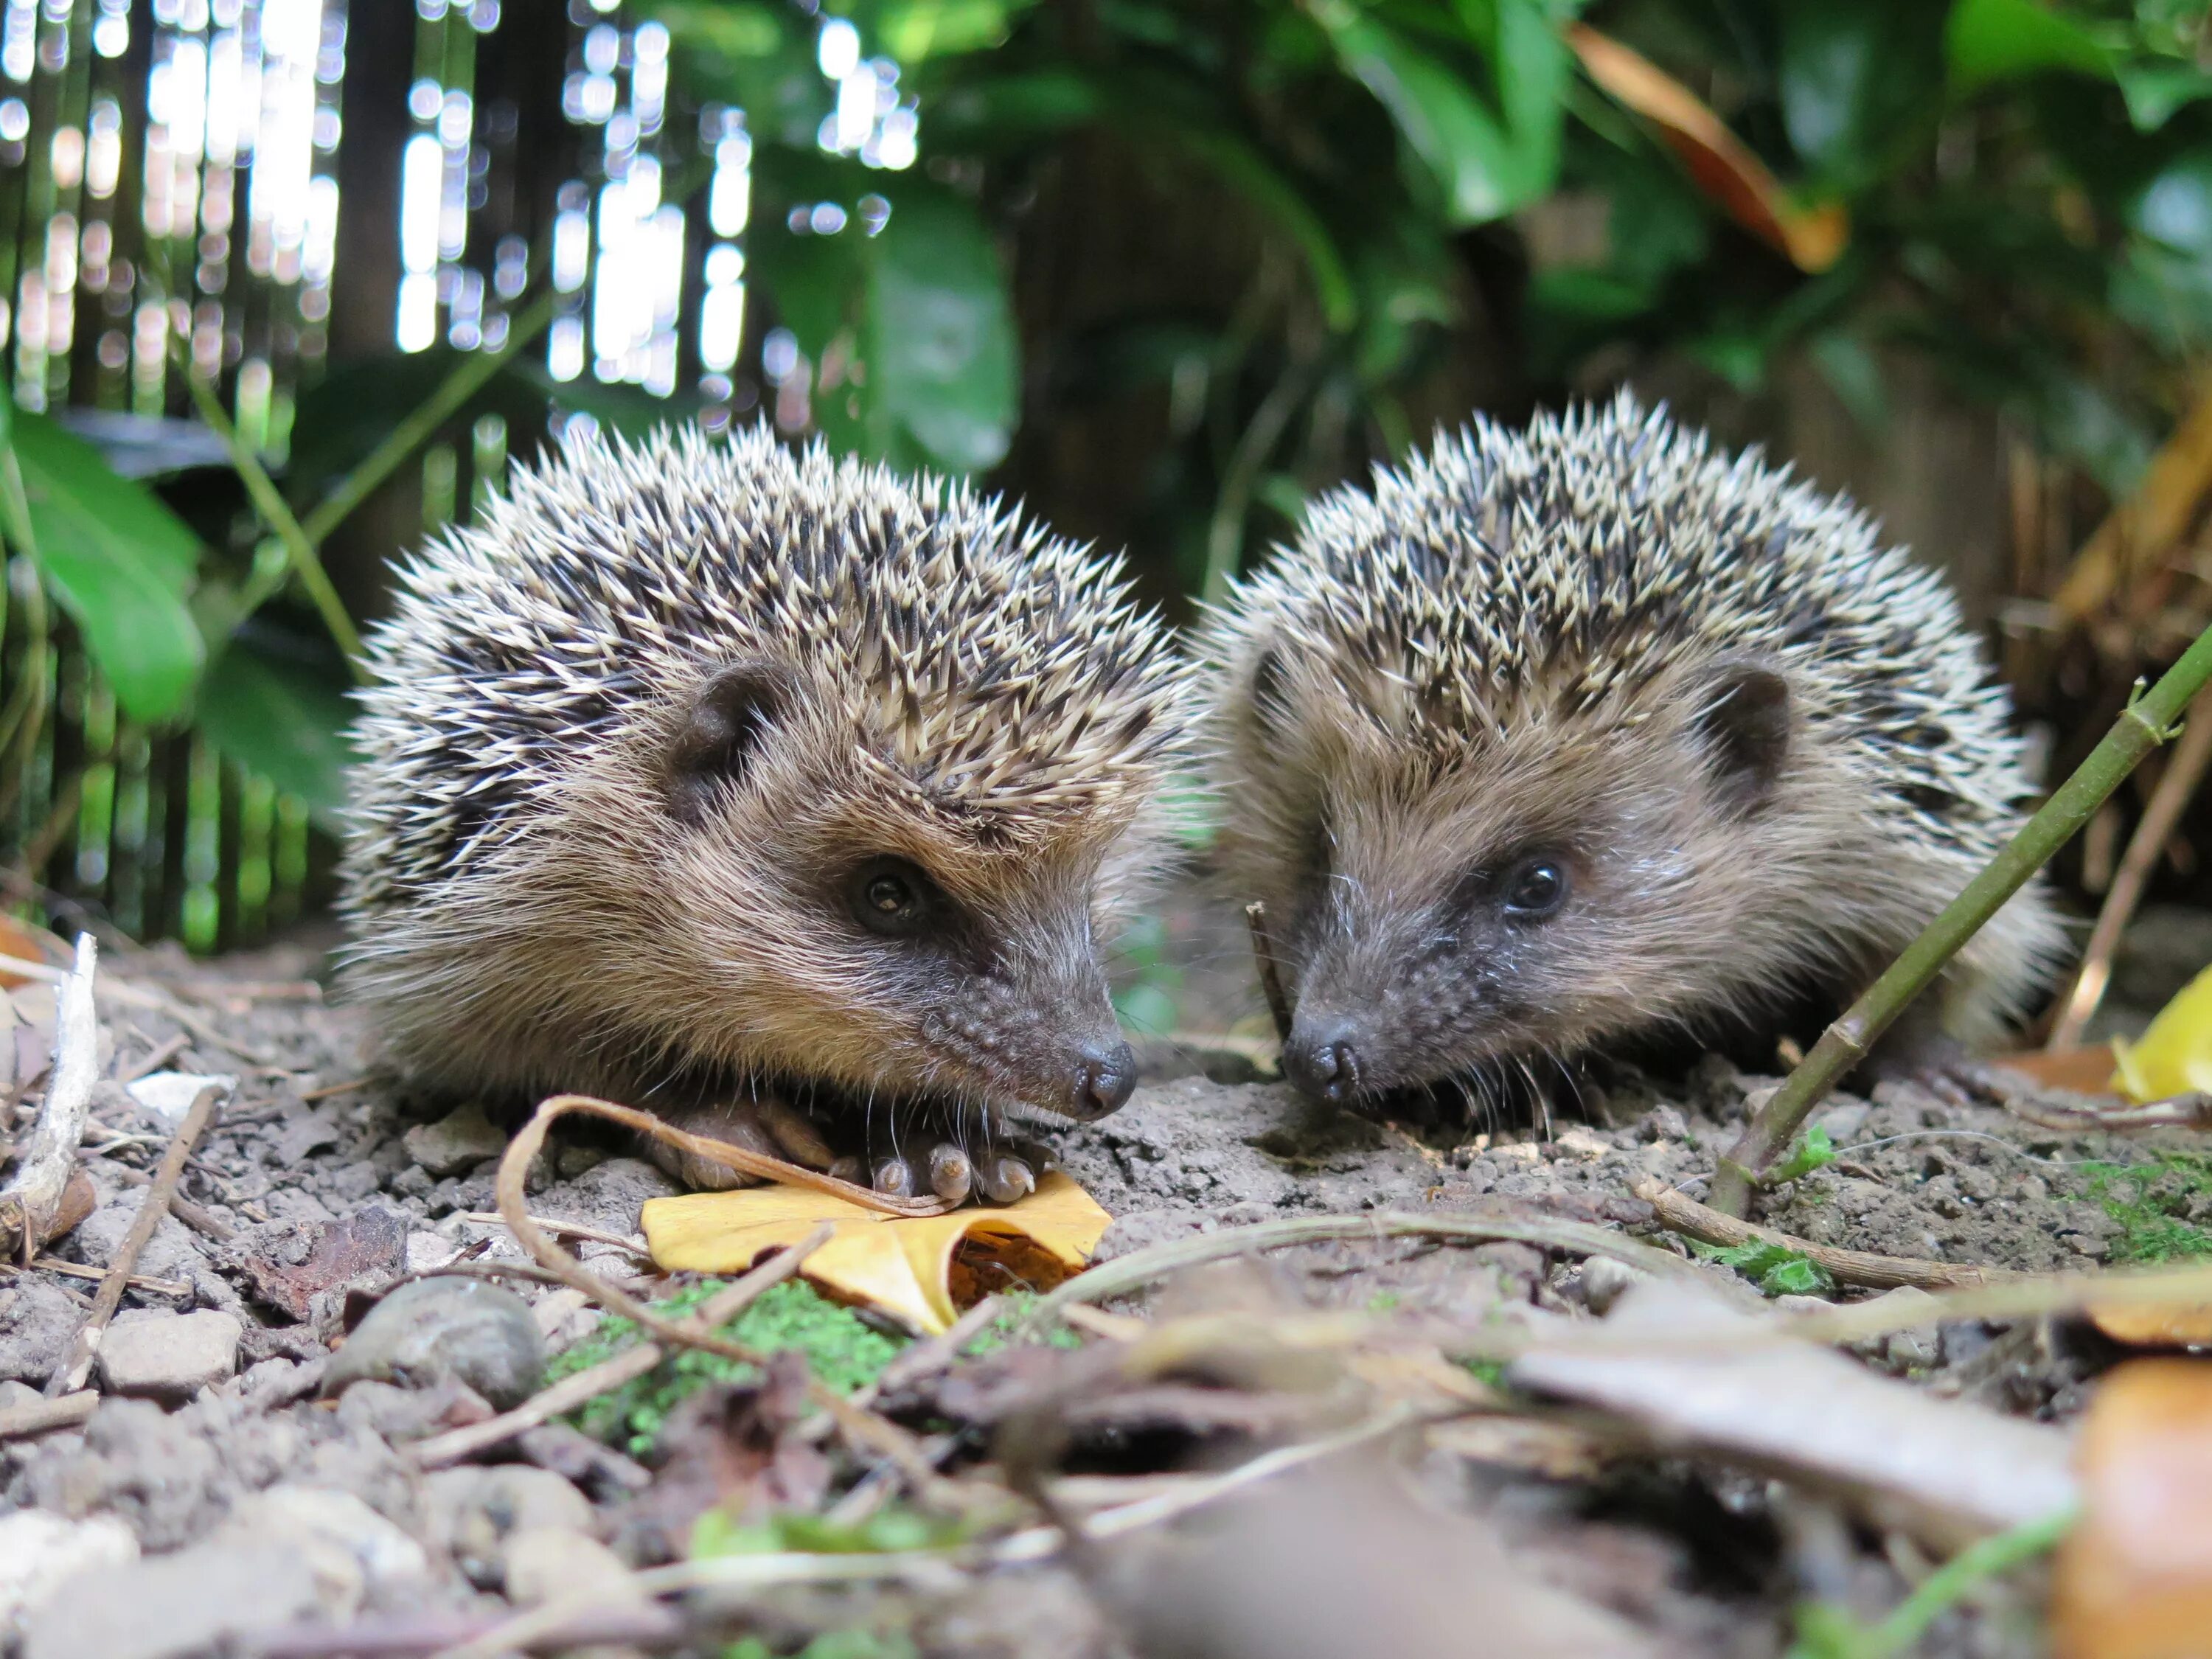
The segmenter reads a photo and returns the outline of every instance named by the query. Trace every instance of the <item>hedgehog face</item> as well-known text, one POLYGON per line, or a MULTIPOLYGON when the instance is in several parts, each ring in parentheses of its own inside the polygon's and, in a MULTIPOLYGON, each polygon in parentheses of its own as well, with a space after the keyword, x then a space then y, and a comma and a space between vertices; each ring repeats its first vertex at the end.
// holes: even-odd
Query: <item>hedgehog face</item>
POLYGON ((1034 1109, 1087 1121, 1118 1109, 1134 1085, 1134 1059, 1118 1031, 1093 939, 1097 891, 1105 854, 1127 827, 1126 809, 1011 817, 933 799, 886 758, 797 665, 725 667, 683 695, 661 738, 657 806, 669 822, 650 880, 660 880, 708 1006, 691 1005, 686 1042, 734 1071, 836 1088, 889 1103, 915 1098, 952 1108, 1034 1109))
POLYGON ((1447 746, 1393 737, 1344 706, 1340 687, 1262 660, 1243 738, 1232 735, 1243 783, 1262 803, 1241 817, 1227 854, 1267 904, 1274 948, 1295 1009, 1285 1070, 1309 1094, 1339 1103, 1438 1083, 1500 1062, 1520 1067, 1572 1053, 1599 1036, 1694 1018, 1765 955, 1758 937, 1791 909, 1788 890, 1805 875, 1796 817, 1778 798, 1820 787, 1818 764, 1792 756, 1793 707, 1787 681, 1761 663, 1714 663, 1671 674, 1599 723, 1571 714, 1529 708, 1506 732, 1447 746))

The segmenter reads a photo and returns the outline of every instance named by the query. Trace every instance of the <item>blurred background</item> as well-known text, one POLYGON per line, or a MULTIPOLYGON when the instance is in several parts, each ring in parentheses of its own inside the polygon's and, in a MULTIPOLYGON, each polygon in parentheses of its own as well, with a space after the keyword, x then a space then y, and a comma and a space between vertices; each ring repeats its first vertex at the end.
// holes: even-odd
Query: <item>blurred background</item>
MULTIPOLYGON (((2176 0, 0 0, 0 346, 13 390, 0 471, 7 574, 0 683, 0 902, 21 915, 213 951, 261 941, 326 906, 351 650, 385 602, 386 561, 501 488, 507 469, 574 423, 744 422, 1020 494, 1064 532, 1127 551, 1147 594, 1177 620, 1296 526, 1303 501, 1481 410, 1507 422, 1626 383, 1856 498, 1955 580, 2053 771, 2085 752, 2129 692, 2212 617, 2212 47, 2203 5, 2176 0)), ((2069 854, 2060 878, 2093 908, 2162 772, 2155 759, 2069 854)), ((2192 807, 2154 847, 2154 894, 2203 897, 2205 824, 2192 807)), ((1145 988, 1146 1023, 1173 1023, 1175 981, 1164 959, 1145 988)))

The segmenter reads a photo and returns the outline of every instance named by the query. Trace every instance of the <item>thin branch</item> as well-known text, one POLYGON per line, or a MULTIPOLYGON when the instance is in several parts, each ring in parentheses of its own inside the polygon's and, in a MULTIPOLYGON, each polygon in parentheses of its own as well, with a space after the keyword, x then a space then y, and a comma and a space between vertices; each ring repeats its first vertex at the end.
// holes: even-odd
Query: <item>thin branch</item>
POLYGON ((188 368, 185 378, 204 421, 216 432, 228 450, 233 465, 259 514, 287 552, 287 565, 298 577, 357 681, 365 678, 362 640, 319 556, 319 538, 309 535, 292 512, 251 446, 230 420, 212 383, 188 368))
POLYGON ((2155 684, 2130 707, 2075 772, 1844 1015, 1830 1027, 1719 1161, 1711 1187, 1711 1207, 1728 1216, 1745 1214, 1752 1190, 1814 1107, 1863 1060, 1883 1031, 1942 971, 1956 952, 2081 826, 2149 752, 2172 737, 2173 725, 2212 676, 2212 628, 2208 628, 2155 684))
POLYGON ((414 453, 548 326, 556 315, 560 295, 550 289, 511 319, 507 339, 497 350, 469 352, 425 401, 387 433, 384 439, 305 518, 301 527, 309 541, 319 546, 414 453))
POLYGON ((2108 988, 2114 955, 2158 862, 2212 759, 2212 691, 2200 692, 2191 704, 2187 721, 2116 872, 2090 935, 2080 965, 2045 1048, 2057 1052, 2080 1045, 2084 1030, 2108 988))
MULTIPOLYGON (((412 1450, 412 1462, 425 1470, 444 1468, 501 1443, 653 1370, 665 1352, 657 1343, 643 1343, 550 1386, 518 1407, 481 1423, 466 1425, 419 1443, 412 1450)), ((708 1333, 740 1316, 764 1291, 795 1273, 808 1256, 832 1237, 835 1227, 825 1222, 793 1249, 783 1249, 706 1302, 691 1322, 708 1333)))
POLYGON ((212 1083, 200 1091, 171 1142, 125 1236, 95 1294, 93 1305, 72 1341, 69 1353, 51 1376, 46 1391, 50 1399, 82 1387, 88 1376, 103 1334, 125 1292, 138 1256, 167 1213, 191 1152, 213 1116, 225 1089, 212 1083))
POLYGON ((1267 918, 1264 902, 1255 900, 1246 905, 1245 914, 1263 994, 1279 1043, 1287 1043, 1293 1027, 1293 1012, 1285 988, 1267 918))
POLYGON ((1672 1231, 1711 1244, 1728 1248, 1753 1243, 1779 1247, 1807 1258, 1842 1283, 1881 1289, 1908 1286, 1926 1290, 1981 1285, 2019 1276, 2000 1269, 1832 1248, 1725 1215, 1646 1176, 1632 1185, 1632 1195, 1652 1205, 1661 1224, 1672 1231))
POLYGON ((44 1433, 57 1428, 76 1426, 90 1419, 100 1399, 95 1391, 85 1390, 48 1400, 40 1400, 25 1405, 0 1411, 0 1441, 44 1433))

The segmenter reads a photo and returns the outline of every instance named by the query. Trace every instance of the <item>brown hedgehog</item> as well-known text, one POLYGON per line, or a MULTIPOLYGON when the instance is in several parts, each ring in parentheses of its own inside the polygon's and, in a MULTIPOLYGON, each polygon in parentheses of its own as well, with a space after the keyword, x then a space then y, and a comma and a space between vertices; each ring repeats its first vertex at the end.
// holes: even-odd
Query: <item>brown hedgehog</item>
MULTIPOLYGON (((515 483, 474 526, 437 539, 402 571, 397 611, 374 635, 343 886, 352 940, 344 974, 403 1070, 446 1088, 518 1097, 570 1089, 612 1095, 693 1130, 823 1166, 845 1122, 871 1126, 869 1176, 881 1190, 1018 1197, 1033 1172, 995 1139, 1005 1110, 1095 1119, 1127 1100, 1135 1066, 1110 1008, 1098 945, 1123 890, 1155 850, 1145 810, 1183 725, 1184 679, 1155 620, 1134 610, 1115 568, 961 487, 780 447, 763 428, 718 443, 691 431, 633 446, 586 440, 515 483)), ((679 1160, 694 1184, 729 1184, 720 1167, 679 1160)))
MULTIPOLYGON (((1222 855, 1243 897, 1262 901, 1293 1016, 1285 1068, 1308 1093, 1337 1102, 1456 1079, 1479 1087, 1645 1040, 1743 1034, 1810 1006, 1840 1010, 2018 828, 2029 788, 2005 701, 1942 581, 1881 541, 1857 511, 1746 456, 1730 457, 1626 397, 1512 433, 1482 421, 1419 460, 1316 503, 1295 547, 1239 588, 1209 635, 1212 752, 1226 820, 1222 855)), ((2036 984, 2061 951, 2063 932, 2042 890, 2028 888, 1954 963, 1934 1012, 1954 1036, 1983 1035, 2036 984)))

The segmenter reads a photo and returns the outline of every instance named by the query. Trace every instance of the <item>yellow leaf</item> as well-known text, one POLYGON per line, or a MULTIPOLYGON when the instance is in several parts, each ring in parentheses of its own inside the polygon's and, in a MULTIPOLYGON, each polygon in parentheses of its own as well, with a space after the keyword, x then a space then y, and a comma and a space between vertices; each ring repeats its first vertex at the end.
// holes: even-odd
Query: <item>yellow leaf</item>
POLYGON ((1043 1291, 1082 1270, 1111 1219, 1106 1212, 1069 1176, 1055 1170, 1042 1176, 1036 1190, 1011 1206, 964 1208, 943 1216, 920 1218, 883 1215, 828 1194, 795 1187, 775 1186, 650 1200, 643 1207, 641 1222, 654 1261, 664 1269, 727 1274, 744 1271, 768 1249, 795 1244, 826 1219, 836 1224, 832 1237, 806 1259, 801 1275, 841 1297, 879 1308, 927 1334, 943 1331, 991 1285, 975 1283, 979 1265, 995 1262, 1022 1284, 1043 1291))
POLYGON ((2162 1009, 2138 1043, 2130 1044, 2115 1037, 2112 1045, 2118 1067, 2112 1085, 2139 1103, 2148 1103, 2191 1091, 2212 1091, 2212 968, 2197 976, 2162 1009))

